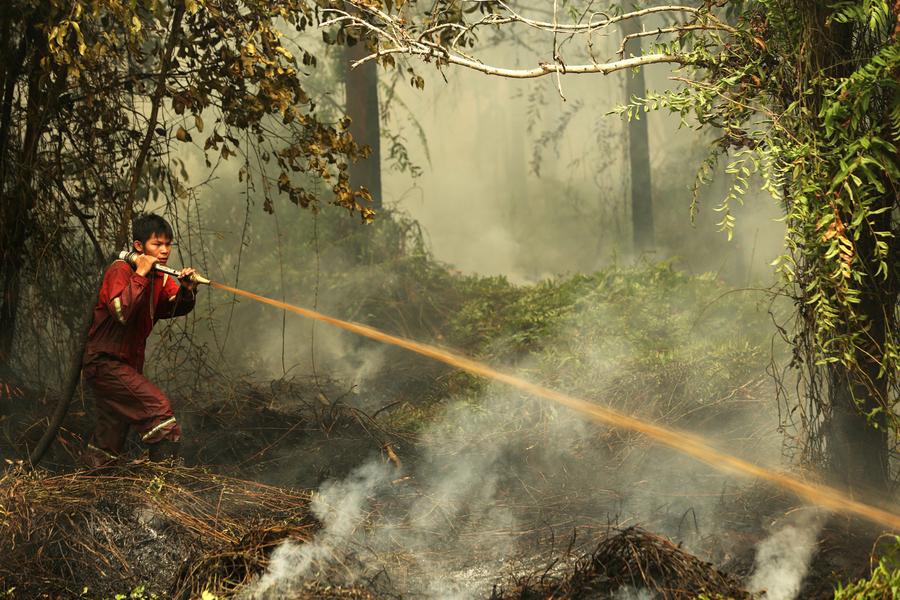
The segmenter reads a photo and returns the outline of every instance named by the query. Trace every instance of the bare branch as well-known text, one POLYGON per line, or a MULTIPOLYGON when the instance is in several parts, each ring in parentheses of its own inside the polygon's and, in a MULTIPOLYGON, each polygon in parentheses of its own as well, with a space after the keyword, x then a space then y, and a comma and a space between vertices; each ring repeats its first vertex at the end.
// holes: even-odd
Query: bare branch
MULTIPOLYGON (((553 23, 554 27, 553 40, 553 58, 556 65, 565 66, 559 52, 558 37, 558 0, 554 0, 553 9, 553 23)), ((556 82, 559 95, 562 100, 565 101, 565 97, 562 88, 562 83, 560 70, 556 69, 556 82)))
POLYGON ((650 30, 646 30, 624 36, 619 48, 618 54, 624 58, 625 50, 627 43, 634 39, 651 36, 657 36, 670 33, 678 33, 695 30, 726 31, 730 30, 718 25, 690 24, 678 24, 678 25, 650 30))
POLYGON ((733 28, 719 21, 715 16, 695 7, 676 5, 655 6, 614 16, 598 11, 591 13, 586 23, 560 23, 558 0, 553 1, 550 22, 531 19, 517 13, 504 2, 498 2, 506 14, 488 14, 471 23, 437 23, 416 32, 401 16, 395 16, 357 0, 345 0, 350 12, 332 8, 324 10, 326 18, 321 27, 338 24, 364 28, 370 31, 381 43, 375 52, 353 63, 353 68, 382 56, 400 54, 419 57, 426 61, 434 60, 438 65, 453 64, 490 75, 516 79, 524 79, 555 75, 557 91, 564 100, 561 76, 569 74, 603 74, 660 63, 683 65, 691 63, 691 58, 688 54, 661 52, 626 58, 621 50, 619 60, 594 60, 591 42, 591 35, 619 22, 658 13, 687 13, 696 17, 696 21, 626 36, 623 45, 630 39, 649 35, 676 34, 684 31, 703 30, 735 32, 733 28), (552 58, 533 67, 509 68, 486 64, 468 54, 459 44, 463 37, 480 27, 518 23, 553 34, 552 58), (586 34, 592 63, 567 65, 561 54, 557 35, 561 34, 586 34), (450 41, 438 42, 444 32, 451 32, 450 41))
POLYGON ((510 14, 506 16, 490 15, 483 20, 488 24, 497 25, 520 23, 541 30, 553 32, 568 32, 589 33, 628 19, 638 18, 651 14, 669 12, 683 12, 710 19, 720 28, 734 34, 736 30, 713 16, 695 7, 676 5, 655 6, 611 17, 600 11, 591 16, 588 23, 562 24, 530 19, 517 13, 504 3, 500 1, 500 5, 510 14), (596 21, 592 19, 597 15, 603 15, 604 19, 596 21))
POLYGON ((565 75, 586 74, 607 74, 617 71, 641 67, 653 64, 667 63, 683 65, 687 63, 685 56, 666 54, 652 54, 609 62, 575 65, 568 65, 548 63, 540 63, 538 67, 523 69, 496 67, 444 51, 439 51, 432 48, 405 47, 381 49, 377 54, 373 54, 353 63, 352 68, 374 59, 381 55, 396 54, 414 55, 434 59, 491 75, 516 79, 529 79, 557 73, 565 75))

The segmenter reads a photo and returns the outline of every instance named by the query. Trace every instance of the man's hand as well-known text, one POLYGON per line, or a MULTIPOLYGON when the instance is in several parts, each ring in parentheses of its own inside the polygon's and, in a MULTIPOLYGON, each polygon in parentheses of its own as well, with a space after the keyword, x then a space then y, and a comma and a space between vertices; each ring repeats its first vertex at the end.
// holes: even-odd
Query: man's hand
POLYGON ((139 254, 135 262, 137 274, 146 277, 153 268, 153 265, 159 261, 156 257, 146 254, 139 254))
POLYGON ((190 291, 193 292, 196 290, 198 284, 192 277, 196 272, 195 268, 190 267, 186 267, 181 270, 179 275, 179 279, 182 285, 190 291))

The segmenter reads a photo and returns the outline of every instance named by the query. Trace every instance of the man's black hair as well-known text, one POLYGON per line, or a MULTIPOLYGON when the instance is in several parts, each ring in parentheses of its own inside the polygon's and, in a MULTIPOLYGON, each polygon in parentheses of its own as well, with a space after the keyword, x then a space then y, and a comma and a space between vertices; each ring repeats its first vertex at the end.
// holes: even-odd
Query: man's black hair
POLYGON ((170 240, 174 239, 173 230, 169 223, 162 217, 156 214, 148 213, 139 215, 132 220, 132 240, 139 241, 144 244, 155 234, 161 237, 164 236, 170 240))

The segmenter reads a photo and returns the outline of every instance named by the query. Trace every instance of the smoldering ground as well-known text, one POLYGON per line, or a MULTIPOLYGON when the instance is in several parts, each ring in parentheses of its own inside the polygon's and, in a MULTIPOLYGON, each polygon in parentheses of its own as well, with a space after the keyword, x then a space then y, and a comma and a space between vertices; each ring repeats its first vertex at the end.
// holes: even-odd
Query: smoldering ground
MULTIPOLYGON (((387 591, 410 597, 463 598, 485 597, 502 576, 550 564, 578 530, 577 547, 590 545, 593 532, 602 531, 611 523, 640 523, 698 548, 719 531, 718 513, 724 477, 711 477, 702 466, 686 464, 663 452, 637 448, 622 461, 597 442, 607 433, 563 412, 538 415, 532 399, 515 397, 498 390, 491 394, 490 408, 474 411, 468 404, 454 404, 437 424, 423 435, 424 454, 403 470, 377 459, 366 462, 347 478, 322 485, 312 508, 324 529, 307 544, 287 543, 274 553, 272 566, 246 597, 282 597, 309 578, 325 577, 338 584, 375 581, 387 591), (646 461, 633 455, 646 453, 657 455, 646 461)), ((767 584, 773 579, 759 576, 767 584)))
MULTIPOLYGON (((419 435, 415 449, 400 466, 377 457, 362 460, 350 477, 324 483, 313 506, 324 530, 308 545, 286 544, 273 555, 273 565, 247 597, 279 597, 311 576, 336 578, 335 583, 377 580, 387 591, 411 597, 484 597, 502 574, 550 563, 575 532, 577 544, 590 545, 593 534, 614 525, 642 524, 703 553, 710 553, 710 539, 722 542, 729 499, 741 495, 746 485, 624 432, 590 424, 569 412, 493 384, 477 395, 452 398, 419 435)), ((558 386, 646 417, 692 424, 736 453, 776 462, 781 453, 778 439, 760 432, 776 430, 777 418, 753 368, 745 364, 743 373, 731 374, 740 384, 717 395, 707 387, 709 373, 693 374, 697 340, 681 353, 674 349, 668 359, 682 389, 659 398, 638 373, 643 358, 636 340, 614 336, 616 319, 607 307, 590 306, 571 316, 555 335, 575 342, 578 364, 560 370, 552 352, 518 364, 530 378, 551 379, 558 386), (572 331, 585 318, 608 323, 610 336, 601 343, 589 336, 582 339, 572 331)), ((727 541, 715 547, 726 552, 727 541)))
POLYGON ((755 569, 749 584, 751 590, 765 593, 767 598, 773 600, 792 600, 800 593, 809 564, 818 542, 817 538, 823 527, 826 519, 822 512, 814 508, 794 511, 772 528, 771 535, 759 544, 755 559, 755 569))

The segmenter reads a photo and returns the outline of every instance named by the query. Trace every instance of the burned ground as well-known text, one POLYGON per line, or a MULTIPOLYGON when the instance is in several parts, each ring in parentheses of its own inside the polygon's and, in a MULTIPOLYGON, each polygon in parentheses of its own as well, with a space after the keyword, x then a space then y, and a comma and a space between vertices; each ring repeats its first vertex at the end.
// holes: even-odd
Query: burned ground
MULTIPOLYGON (((0 483, 3 535, 0 580, 13 597, 106 598, 136 589, 163 598, 195 598, 205 589, 223 597, 266 598, 403 598, 404 582, 365 565, 350 578, 340 569, 293 581, 276 594, 253 596, 245 587, 266 572, 273 550, 288 539, 303 544, 313 540, 320 525, 309 511, 310 492, 283 487, 293 480, 313 489, 321 481, 342 478, 366 456, 381 460, 400 473, 393 461, 423 462, 412 453, 416 442, 399 435, 388 439, 398 449, 387 452, 372 432, 369 416, 338 402, 325 402, 322 389, 308 403, 295 401, 315 388, 282 385, 241 389, 243 403, 219 406, 215 414, 191 417, 205 434, 187 444, 187 461, 204 467, 168 467, 145 462, 138 453, 119 466, 98 471, 70 471, 68 451, 86 434, 90 419, 74 413, 50 464, 65 474, 9 468, 0 483), (279 487, 219 474, 217 471, 276 481, 279 487), (302 405, 304 409, 285 412, 285 405, 302 405), (298 453, 304 457, 303 465, 296 465, 298 453)), ((658 598, 751 598, 746 586, 753 569, 753 550, 766 535, 766 525, 793 510, 791 499, 764 487, 752 486, 718 501, 719 516, 727 525, 716 536, 689 536, 697 515, 682 515, 679 527, 691 541, 691 552, 675 541, 636 527, 576 527, 577 544, 563 541, 575 521, 559 520, 560 515, 586 510, 591 498, 566 497, 555 506, 549 490, 566 482, 558 472, 539 502, 509 480, 501 501, 520 506, 535 504, 522 512, 545 524, 517 532, 508 564, 484 581, 482 597, 498 600, 549 598, 615 598, 629 590, 649 590, 658 598), (548 544, 547 535, 559 536, 548 544)), ((824 532, 800 598, 830 598, 838 581, 867 575, 874 531, 846 521, 835 521, 824 532)), ((600 447, 579 447, 577 461, 600 447)), ((520 440, 523 448, 539 441, 527 434, 520 440)), ((599 445, 622 443, 598 434, 599 445)), ((401 548, 395 557, 381 557, 387 562, 404 560, 401 548)), ((392 507, 377 505, 374 512, 390 512, 392 507)), ((340 560, 363 560, 353 554, 340 560)), ((341 385, 330 389, 339 398, 341 385)), ((665 529, 667 517, 655 524, 665 529)), ((447 540, 448 554, 455 542, 447 540)), ((408 462, 402 468, 416 471, 408 462)))
POLYGON ((3 559, 0 570, 5 590, 14 590, 14 597, 104 598, 140 587, 161 597, 194 598, 204 589, 226 593, 235 590, 266 565, 267 553, 284 538, 303 540, 311 538, 317 524, 308 515, 309 495, 214 475, 202 470, 181 469, 149 464, 133 464, 123 467, 55 476, 10 469, 0 481, 3 530, 3 559))
MULTIPOLYGON (((226 598, 234 595, 266 569, 272 550, 283 541, 310 542, 319 526, 310 516, 308 494, 215 475, 209 471, 141 462, 119 467, 55 476, 9 470, 0 482, 0 505, 3 509, 3 561, 0 567, 0 580, 13 597, 103 598, 134 589, 166 598, 195 598, 204 590, 226 598)), ((610 597, 622 587, 645 588, 672 599, 692 598, 701 593, 737 598, 749 598, 737 579, 696 558, 667 540, 635 528, 605 533, 594 551, 570 560, 566 568, 518 576, 514 582, 496 586, 491 599, 610 597)), ((392 595, 389 591, 330 582, 326 572, 290 588, 291 598, 374 598, 392 595)))
POLYGON ((696 558, 669 540, 634 527, 606 534, 594 550, 576 559, 572 565, 561 574, 555 574, 549 571, 541 574, 530 574, 519 578, 507 588, 494 588, 491 600, 526 600, 552 598, 576 599, 614 597, 621 589, 647 590, 653 597, 668 600, 697 597, 701 595, 747 600, 753 597, 745 589, 737 577, 722 572, 709 563, 696 558))
MULTIPOLYGON (((310 494, 212 474, 208 470, 137 462, 117 467, 55 476, 10 469, 0 481, 0 503, 4 533, 0 546, 0 580, 12 598, 111 598, 118 593, 136 591, 139 598, 199 598, 204 590, 223 598, 351 598, 355 599, 417 597, 400 594, 403 583, 378 576, 347 581, 342 573, 349 565, 320 565, 314 575, 262 594, 252 594, 253 584, 268 569, 273 550, 288 539, 298 544, 313 543, 320 525, 309 513, 310 494)), ((701 559, 673 541, 636 527, 584 531, 543 563, 525 555, 504 575, 498 574, 481 597, 500 600, 619 598, 632 591, 646 590, 653 599, 686 600, 700 597, 750 599, 745 579, 701 559)), ((865 553, 867 540, 857 525, 844 522, 825 531, 813 569, 800 598, 831 598, 836 577, 865 574, 867 560, 854 560, 865 553)))

